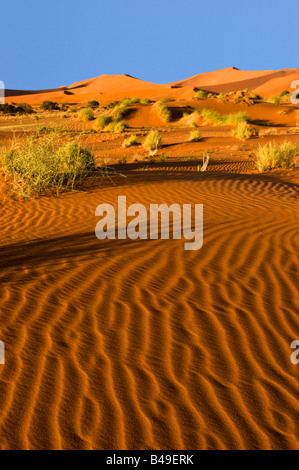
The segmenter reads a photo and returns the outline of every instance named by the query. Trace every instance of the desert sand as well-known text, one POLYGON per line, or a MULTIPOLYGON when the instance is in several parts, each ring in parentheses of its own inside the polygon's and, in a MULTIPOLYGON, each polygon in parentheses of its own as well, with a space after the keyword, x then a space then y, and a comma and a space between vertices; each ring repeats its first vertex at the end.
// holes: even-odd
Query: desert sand
MULTIPOLYGON (((174 118, 170 125, 163 124, 151 106, 135 105, 127 119, 128 125, 142 136, 142 127, 158 126, 163 134, 163 151, 170 155, 167 161, 158 160, 151 165, 133 161, 145 151, 135 148, 121 149, 123 135, 108 136, 104 133, 86 135, 85 142, 93 148, 99 162, 106 157, 112 162, 125 157, 132 164, 119 166, 128 178, 115 177, 116 186, 106 180, 100 188, 95 182, 80 192, 22 200, 8 197, 1 207, 0 338, 6 345, 6 364, 0 367, 0 449, 299 449, 299 366, 291 363, 291 342, 298 338, 298 261, 299 237, 298 169, 280 169, 259 173, 254 169, 252 153, 258 144, 268 142, 299 141, 294 107, 259 102, 251 106, 212 99, 193 101, 194 86, 218 93, 248 88, 268 96, 290 88, 290 81, 299 75, 299 70, 246 72, 230 68, 166 85, 151 84, 128 76, 102 76, 61 89, 40 92, 8 92, 7 101, 38 105, 44 100, 84 104, 92 98, 106 103, 132 95, 152 99, 171 98, 174 118), (104 202, 117 207, 117 195, 126 195, 128 203, 204 204, 204 245, 200 251, 184 251, 183 240, 98 240, 95 236, 95 207, 104 202), (222 113, 246 111, 252 119, 268 124, 261 127, 260 138, 239 143, 230 134, 230 127, 200 126, 201 142, 188 142, 190 129, 176 125, 190 106, 200 109, 208 107, 222 113), (208 172, 195 172, 200 156, 207 150, 212 152, 208 172)), ((13 130, 20 134, 35 125, 29 116, 20 123, 8 118, 0 122, 0 139, 8 141, 13 130)), ((61 123, 62 119, 45 116, 38 124, 61 123)), ((68 129, 82 129, 78 122, 68 129)))

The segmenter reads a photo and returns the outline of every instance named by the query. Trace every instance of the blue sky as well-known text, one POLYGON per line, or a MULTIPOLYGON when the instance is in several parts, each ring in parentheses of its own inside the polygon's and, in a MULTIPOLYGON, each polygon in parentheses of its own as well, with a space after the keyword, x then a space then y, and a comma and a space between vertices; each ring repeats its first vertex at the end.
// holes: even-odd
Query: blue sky
POLYGON ((249 2, 233 0, 220 1, 180 0, 52 0, 48 2, 41 0, 2 0, 0 33, 1 45, 0 80, 4 81, 7 88, 24 89, 41 89, 65 85, 102 74, 119 74, 126 73, 148 81, 163 83, 182 79, 199 73, 232 66, 247 70, 279 69, 299 67, 298 48, 298 29, 299 0, 282 1, 278 0, 253 0, 249 2))

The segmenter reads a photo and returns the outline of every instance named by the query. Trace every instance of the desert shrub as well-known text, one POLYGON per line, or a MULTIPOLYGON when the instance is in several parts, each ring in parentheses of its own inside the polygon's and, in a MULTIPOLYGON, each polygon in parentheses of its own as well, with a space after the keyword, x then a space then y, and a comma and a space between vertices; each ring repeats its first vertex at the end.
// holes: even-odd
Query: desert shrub
POLYGON ((282 97, 271 96, 273 97, 269 97, 268 100, 268 102, 278 105, 280 104, 281 98, 282 97))
POLYGON ((116 105, 112 111, 111 114, 113 120, 116 121, 122 121, 126 115, 127 113, 127 105, 122 103, 121 103, 117 105, 116 105))
POLYGON ((139 144, 139 141, 138 136, 134 135, 131 135, 131 136, 124 140, 123 144, 122 145, 123 148, 127 148, 131 146, 139 144))
POLYGON ((5 114, 12 115, 16 114, 17 110, 17 108, 13 105, 6 103, 4 104, 0 104, 0 113, 5 114))
POLYGON ((291 93, 287 90, 285 90, 280 93, 280 98, 283 98, 285 96, 289 96, 290 94, 291 93))
POLYGON ((86 177, 91 170, 95 169, 95 161, 93 155, 86 149, 74 142, 60 145, 55 134, 50 134, 50 136, 40 138, 32 136, 28 137, 26 141, 21 143, 14 143, 6 148, 2 148, 0 156, 4 172, 12 177, 12 181, 13 188, 20 196, 29 197, 32 192, 40 194, 46 191, 55 189, 57 194, 63 190, 72 190, 76 181, 86 177))
POLYGON ((137 97, 132 97, 134 98, 124 98, 121 103, 121 104, 125 106, 129 106, 135 104, 140 103, 141 99, 137 97))
POLYGON ((258 129, 249 125, 245 122, 239 122, 236 128, 231 131, 232 136, 236 137, 240 140, 246 140, 254 136, 258 136, 259 132, 258 129))
POLYGON ((280 167, 284 168, 287 167, 291 167, 294 163, 294 158, 298 151, 298 147, 294 144, 290 142, 285 142, 280 145, 273 142, 262 146, 257 149, 256 154, 256 162, 259 173, 260 172, 270 169, 280 167))
POLYGON ((222 99, 223 99, 227 96, 225 94, 221 92, 221 94, 220 92, 217 96, 217 98, 222 99))
POLYGON ((208 94, 206 91, 202 90, 197 90, 195 96, 196 98, 201 99, 207 98, 208 94))
POLYGON ((174 102, 175 100, 171 98, 164 98, 166 99, 162 99, 160 102, 164 104, 171 102, 174 102))
POLYGON ((232 113, 227 115, 223 115, 217 112, 210 109, 202 109, 200 112, 203 118, 212 123, 219 126, 226 125, 231 125, 236 124, 240 122, 248 122, 249 120, 249 116, 245 113, 244 112, 232 113))
POLYGON ((95 130, 101 130, 108 126, 111 122, 113 117, 105 115, 101 115, 96 118, 93 128, 94 127, 95 130))
POLYGON ((106 126, 104 130, 107 131, 118 133, 121 133, 125 131, 126 125, 125 121, 121 120, 123 121, 112 121, 106 126))
POLYGON ((149 151, 158 149, 160 146, 162 141, 162 137, 160 133, 158 131, 152 130, 151 130, 146 137, 145 142, 144 140, 143 146, 145 149, 149 151))
POLYGON ((113 108, 121 103, 121 102, 117 100, 112 102, 111 102, 107 105, 104 107, 107 109, 113 109, 113 108))
POLYGON ((259 95, 254 92, 250 92, 250 97, 257 100, 263 100, 262 96, 259 95))
POLYGON ((59 108, 58 103, 47 100, 45 101, 43 101, 40 107, 41 109, 46 111, 59 110, 59 108))
POLYGON ((99 102, 95 100, 90 100, 92 101, 89 101, 87 106, 92 109, 97 109, 99 106, 99 102))
POLYGON ((82 121, 86 122, 90 121, 94 119, 94 114, 91 108, 81 108, 79 111, 78 115, 78 119, 82 121))
POLYGON ((159 101, 154 105, 157 111, 163 122, 167 123, 170 122, 171 118, 171 114, 169 108, 168 108, 163 104, 159 101))
POLYGON ((190 138, 189 140, 192 142, 199 142, 201 139, 201 135, 199 131, 195 130, 193 131, 191 131, 190 138))
POLYGON ((17 107, 16 108, 16 112, 20 114, 33 114, 34 112, 33 108, 29 104, 25 103, 19 103, 17 107))
POLYGON ((149 104, 151 101, 147 98, 142 98, 141 100, 140 98, 140 103, 143 104, 149 104))

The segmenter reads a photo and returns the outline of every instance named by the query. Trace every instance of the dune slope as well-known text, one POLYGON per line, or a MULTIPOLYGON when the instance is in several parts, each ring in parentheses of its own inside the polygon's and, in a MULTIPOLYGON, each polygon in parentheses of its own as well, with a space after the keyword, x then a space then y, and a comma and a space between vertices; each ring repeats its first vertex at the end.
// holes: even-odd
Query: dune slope
POLYGON ((298 184, 275 173, 260 175, 178 173, 171 176, 155 174, 119 182, 117 188, 107 187, 88 193, 6 204, 1 210, 0 338, 6 343, 7 364, 0 367, 0 448, 14 449, 299 449, 298 367, 290 364, 291 344, 298 331, 298 293, 296 288, 298 271, 298 184), (204 203, 204 246, 200 251, 184 252, 182 240, 155 240, 149 241, 114 240, 98 241, 94 234, 96 206, 104 201, 115 205, 119 194, 126 195, 129 203, 204 203))

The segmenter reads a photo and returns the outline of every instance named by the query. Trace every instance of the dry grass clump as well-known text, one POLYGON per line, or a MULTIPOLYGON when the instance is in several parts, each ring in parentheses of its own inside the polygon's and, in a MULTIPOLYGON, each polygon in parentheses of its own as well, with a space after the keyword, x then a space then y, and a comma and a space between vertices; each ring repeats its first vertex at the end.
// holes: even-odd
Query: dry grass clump
POLYGON ((201 133, 197 130, 193 130, 195 131, 191 131, 190 136, 190 137, 189 141, 192 142, 199 142, 201 139, 201 133))
POLYGON ((123 144, 122 145, 123 148, 127 148, 133 146, 133 145, 137 145, 139 144, 139 140, 138 136, 134 135, 131 135, 131 136, 124 140, 123 144))
POLYGON ((150 151, 157 150, 160 146, 162 141, 162 137, 160 133, 158 131, 152 130, 147 134, 145 141, 144 140, 143 146, 146 150, 150 151))
POLYGON ((124 132, 126 127, 126 124, 124 120, 120 121, 111 121, 104 129, 105 131, 112 132, 119 134, 124 132))
POLYGON ((77 181, 81 182, 88 174, 88 173, 96 168, 94 156, 85 148, 81 147, 78 143, 72 142, 64 144, 59 144, 59 139, 56 133, 54 132, 46 136, 41 137, 37 135, 28 137, 24 142, 14 142, 7 147, 2 148, 0 154, 1 161, 4 173, 12 177, 12 189, 20 196, 25 197, 29 197, 33 192, 39 195, 44 192, 54 189, 58 195, 63 190, 73 190, 74 186, 77 181))
POLYGON ((260 135, 259 134, 259 130, 255 127, 253 127, 247 124, 247 122, 239 122, 236 128, 231 131, 232 136, 236 137, 240 140, 246 140, 252 137, 260 135))
POLYGON ((92 109, 90 108, 81 108, 79 111, 78 115, 78 119, 82 121, 86 122, 90 121, 94 119, 94 114, 92 109))
POLYGON ((102 130, 110 124, 112 120, 112 117, 107 115, 101 114, 103 115, 98 116, 95 121, 93 126, 95 130, 102 130))
POLYGON ((225 115, 223 115, 217 112, 210 109, 202 109, 200 112, 201 116, 208 121, 214 124, 219 126, 236 124, 240 122, 248 122, 249 120, 249 116, 244 112, 233 113, 225 115))
POLYGON ((261 146, 257 149, 256 154, 256 162, 258 171, 260 172, 271 169, 280 167, 281 168, 285 168, 292 167, 294 163, 294 158, 298 153, 298 147, 294 144, 290 142, 285 142, 279 145, 274 142, 261 146))
POLYGON ((195 96, 196 99, 204 99, 208 97, 208 93, 204 90, 200 89, 202 90, 197 90, 195 96))
POLYGON ((163 122, 167 123, 170 122, 171 118, 171 114, 169 108, 168 108, 161 102, 157 102, 154 106, 157 111, 163 122))

